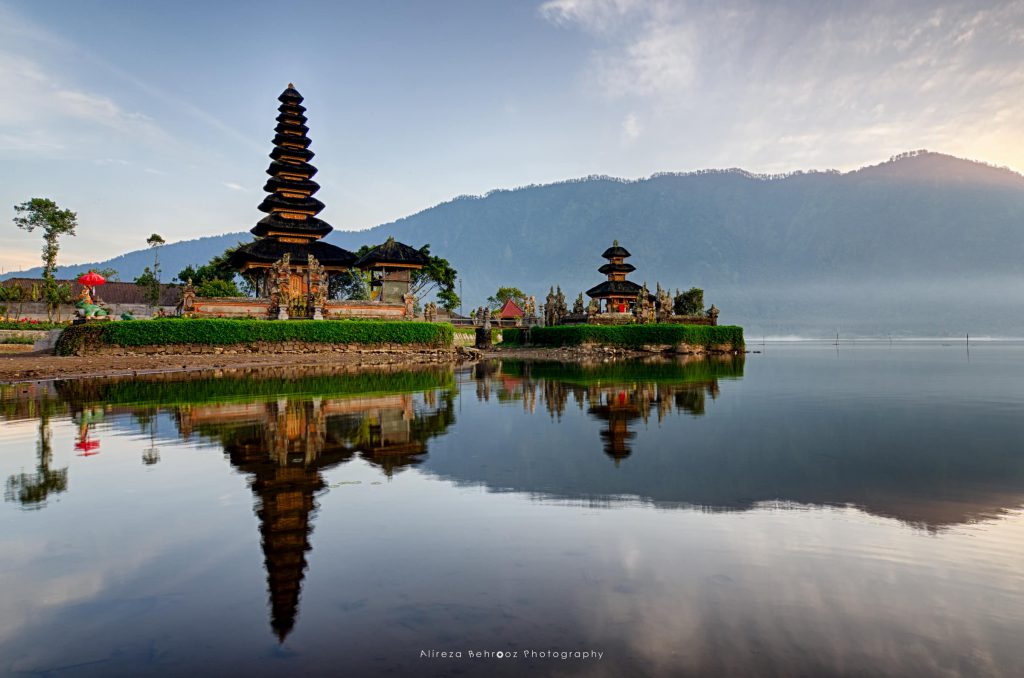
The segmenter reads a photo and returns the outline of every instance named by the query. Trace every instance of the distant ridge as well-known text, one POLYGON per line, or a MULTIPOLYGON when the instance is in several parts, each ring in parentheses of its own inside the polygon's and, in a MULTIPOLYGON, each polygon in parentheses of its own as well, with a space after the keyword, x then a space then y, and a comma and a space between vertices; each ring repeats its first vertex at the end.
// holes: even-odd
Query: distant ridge
MULTIPOLYGON (((1024 176, 1009 169, 927 151, 914 151, 850 172, 824 170, 762 175, 734 169, 657 174, 634 180, 595 176, 458 197, 399 220, 362 231, 332 233, 326 240, 351 250, 393 236, 412 245, 431 243, 432 251, 448 258, 462 274, 466 308, 477 305, 500 285, 514 285, 540 297, 556 283, 572 296, 598 282, 599 253, 616 238, 634 253, 635 281, 676 287, 703 286, 708 300, 723 309, 722 321, 743 323, 755 333, 827 336, 836 332, 865 335, 956 336, 965 331, 1024 337, 1024 176)), ((161 252, 162 267, 171 276, 186 265, 202 263, 232 244, 252 238, 246 233, 235 233, 166 245, 161 252)), ((61 268, 72 273, 91 266, 113 266, 129 281, 152 259, 144 249, 106 261, 61 268)), ((7 275, 36 274, 37 269, 7 275)))

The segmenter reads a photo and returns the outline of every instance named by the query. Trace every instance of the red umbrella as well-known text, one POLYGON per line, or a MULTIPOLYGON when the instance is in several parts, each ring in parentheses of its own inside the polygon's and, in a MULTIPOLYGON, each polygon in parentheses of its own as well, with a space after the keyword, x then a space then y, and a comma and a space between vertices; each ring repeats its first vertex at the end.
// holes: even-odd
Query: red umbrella
POLYGON ((105 277, 95 272, 91 271, 79 277, 78 282, 83 285, 89 287, 93 287, 105 284, 105 277))

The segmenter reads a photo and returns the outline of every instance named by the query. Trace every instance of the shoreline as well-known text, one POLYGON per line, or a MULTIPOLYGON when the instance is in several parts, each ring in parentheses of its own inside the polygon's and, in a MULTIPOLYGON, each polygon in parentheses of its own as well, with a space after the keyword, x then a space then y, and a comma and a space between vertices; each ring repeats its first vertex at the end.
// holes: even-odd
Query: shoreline
POLYGON ((30 353, 0 354, 0 385, 20 382, 134 376, 181 372, 196 372, 225 369, 271 367, 337 367, 341 368, 459 364, 469 361, 464 353, 456 350, 424 350, 400 352, 368 349, 362 351, 289 353, 197 354, 56 356, 51 353, 30 353))
MULTIPOLYGON (((393 366, 457 365, 492 359, 532 360, 570 363, 643 358, 664 359, 666 354, 649 351, 608 347, 496 347, 486 350, 458 346, 451 349, 414 349, 402 351, 370 348, 350 351, 290 352, 262 353, 256 352, 226 353, 102 354, 78 356, 57 356, 47 352, 0 353, 0 385, 29 381, 43 381, 151 375, 155 374, 199 372, 213 370, 270 367, 330 367, 349 368, 393 366)), ((713 352, 690 354, 694 357, 741 354, 751 351, 713 352)))

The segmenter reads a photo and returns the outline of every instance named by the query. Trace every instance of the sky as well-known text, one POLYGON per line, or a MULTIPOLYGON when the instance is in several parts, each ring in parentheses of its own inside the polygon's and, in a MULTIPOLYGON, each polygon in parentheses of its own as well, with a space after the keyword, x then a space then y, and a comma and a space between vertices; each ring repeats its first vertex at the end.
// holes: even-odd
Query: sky
POLYGON ((659 172, 738 167, 763 174, 808 169, 852 169, 921 147, 1024 171, 1024 2, 916 2, 608 0, 378 2, 234 1, 0 0, 0 205, 0 273, 38 264, 41 237, 15 228, 13 204, 45 196, 78 213, 78 235, 62 242, 61 264, 98 260, 143 247, 154 231, 169 242, 248 229, 257 221, 280 91, 291 81, 305 97, 324 218, 337 229, 364 229, 412 214, 457 196, 598 174, 637 179, 659 172))

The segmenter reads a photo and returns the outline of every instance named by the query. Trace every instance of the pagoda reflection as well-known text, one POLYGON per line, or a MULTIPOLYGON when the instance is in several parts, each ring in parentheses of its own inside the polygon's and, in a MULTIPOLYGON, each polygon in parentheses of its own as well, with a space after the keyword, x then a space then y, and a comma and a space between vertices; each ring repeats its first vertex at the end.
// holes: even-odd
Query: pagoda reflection
POLYGON ((444 433, 454 421, 454 390, 338 398, 281 399, 254 403, 226 403, 182 407, 177 411, 181 435, 186 438, 196 434, 219 441, 232 465, 251 478, 267 576, 271 627, 282 643, 296 624, 301 590, 307 567, 307 554, 311 549, 312 521, 318 507, 317 494, 326 488, 323 472, 358 457, 380 468, 387 477, 417 463, 427 451, 427 439, 444 433))
POLYGON ((642 421, 645 425, 654 413, 659 422, 672 413, 684 413, 694 416, 703 416, 708 398, 715 400, 720 392, 718 382, 720 378, 730 379, 742 376, 744 355, 702 357, 690 356, 673 359, 657 358, 643 364, 589 363, 568 364, 503 362, 478 364, 473 370, 477 399, 488 401, 493 397, 504 403, 521 402, 524 410, 533 414, 540 403, 553 419, 560 421, 571 399, 590 416, 605 423, 599 434, 605 454, 618 463, 632 454, 631 441, 636 437, 635 424, 642 421))

